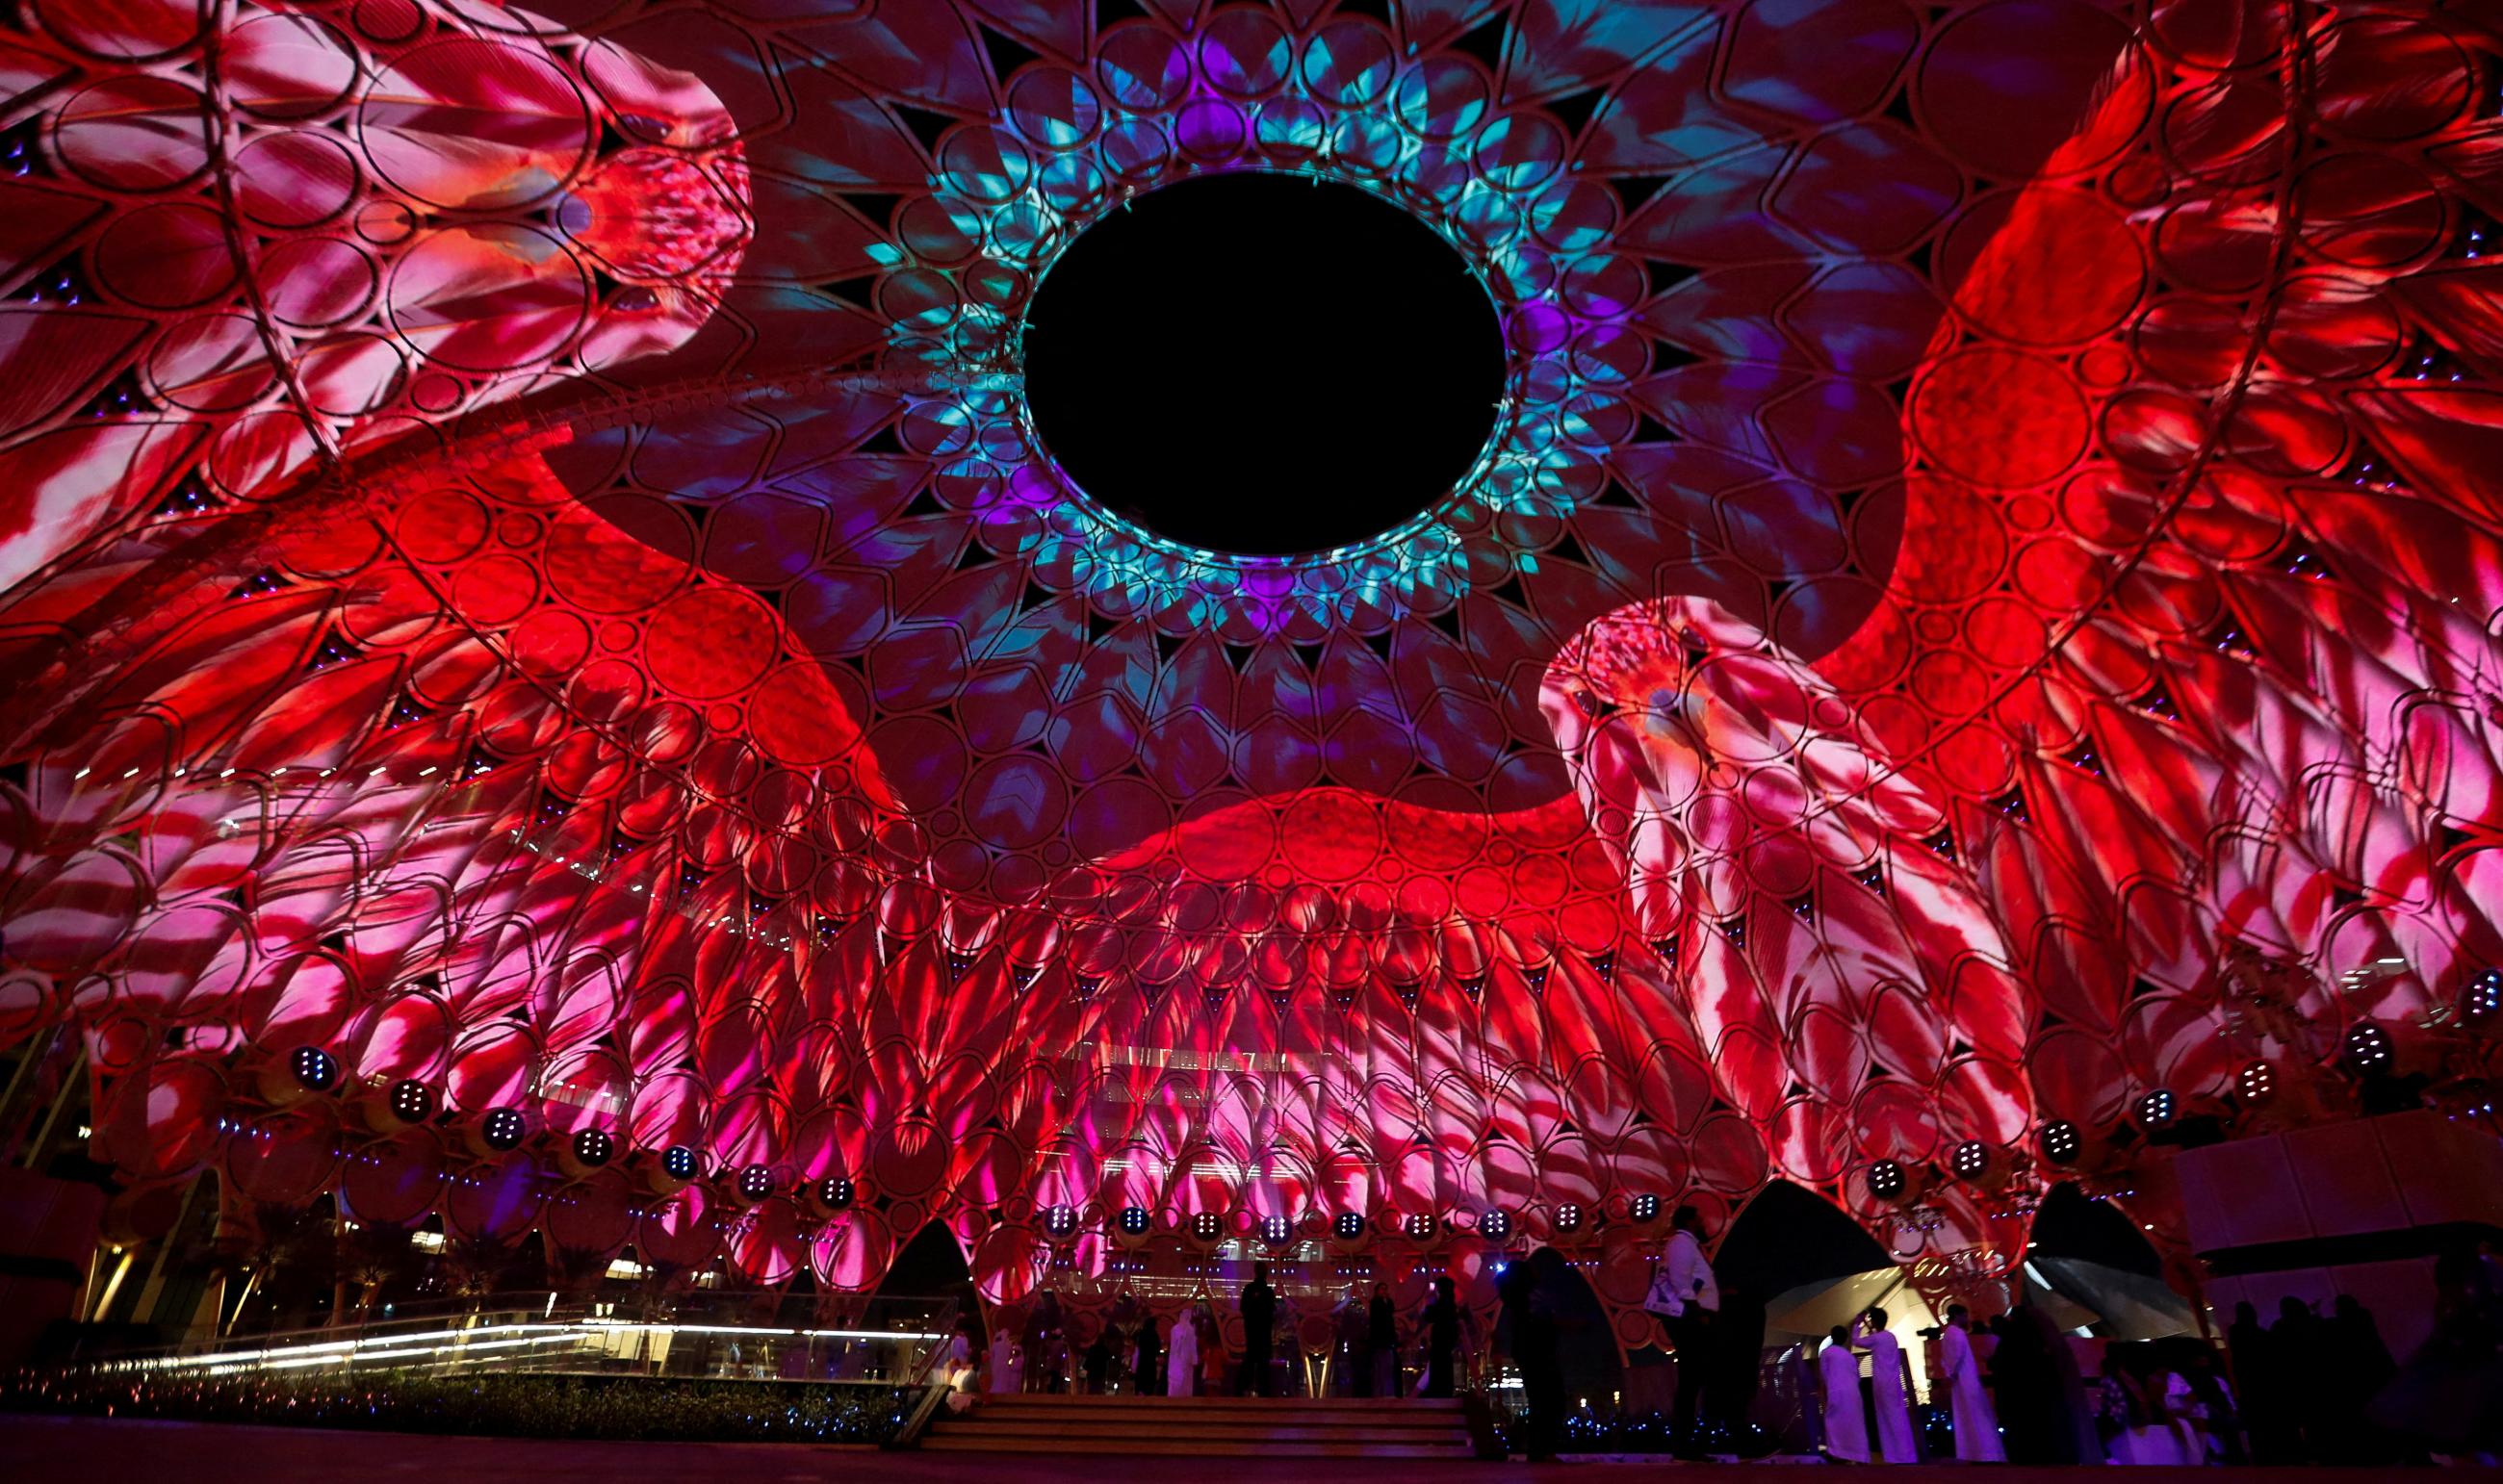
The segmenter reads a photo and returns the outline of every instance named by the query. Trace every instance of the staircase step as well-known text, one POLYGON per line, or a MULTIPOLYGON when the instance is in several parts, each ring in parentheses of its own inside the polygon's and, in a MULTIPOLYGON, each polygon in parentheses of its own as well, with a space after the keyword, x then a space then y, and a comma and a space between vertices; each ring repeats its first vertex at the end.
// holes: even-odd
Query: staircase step
POLYGON ((931 1452, 1107 1455, 1164 1457, 1340 1458, 1465 1460, 1474 1456, 1468 1443, 1271 1443, 1263 1440, 1218 1437, 1181 1440, 1146 1439, 1113 1442, 1098 1438, 993 1438, 976 1432, 927 1435, 920 1445, 931 1452))
POLYGON ((958 1420, 934 1425, 929 1435, 1035 1438, 1093 1438, 1110 1442, 1133 1438, 1145 1440, 1235 1439, 1280 1442, 1337 1442, 1396 1444, 1447 1442, 1455 1435, 1452 1429, 1377 1429, 1358 1427, 1200 1427, 1146 1425, 1132 1427, 1061 1425, 1048 1423, 969 1422, 958 1420))
POLYGON ((971 1413, 935 1419, 921 1445, 934 1451, 1102 1456, 1390 1459, 1456 1461, 1474 1456, 1460 1401, 1456 1399, 1271 1399, 1236 1397, 1177 1398, 1014 1394, 984 1396, 971 1413))
POLYGON ((988 1411, 1011 1411, 1071 1415, 1117 1414, 1159 1415, 1201 1413, 1219 1416, 1298 1414, 1336 1417, 1378 1416, 1420 1417, 1448 1421, 1461 1414, 1457 1400, 1391 1402, 1244 1399, 1058 1398, 1008 1394, 982 1396, 979 1406, 988 1411))

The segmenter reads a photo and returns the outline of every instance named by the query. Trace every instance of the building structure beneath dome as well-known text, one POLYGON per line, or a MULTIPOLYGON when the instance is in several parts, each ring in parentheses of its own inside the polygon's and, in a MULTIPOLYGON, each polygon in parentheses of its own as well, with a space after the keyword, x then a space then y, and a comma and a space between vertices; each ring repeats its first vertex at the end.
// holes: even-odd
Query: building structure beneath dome
POLYGON ((1680 1207, 1723 1232, 1778 1180, 1858 1222, 1929 1302, 2007 1303, 2040 1206, 2067 1186, 2128 1214, 2183 1294, 2250 1293, 2268 1242, 2200 1207, 2226 1158, 2301 1159, 2314 1130, 2401 1189, 2412 1146, 2471 1167, 2494 1147, 2503 821, 2503 36, 2474 8, 2252 0, 875 0, 753 4, 32 0, 0 53, 0 1151, 85 1225, 17 1311, 216 1332, 511 1284, 676 1303, 705 1284, 862 1310, 918 1234, 960 1255, 983 1314, 1016 1323, 1049 1291, 1091 1323, 1127 1292, 1162 1307, 1274 1260, 1292 1334, 1325 1344, 1324 1290, 1377 1276, 1413 1309, 1440 1275, 1488 1316, 1508 1262, 1560 1253, 1622 1355, 1658 1347, 1648 1284, 1680 1207), (316 1231, 337 1283, 281 1281, 316 1231), (1280 192, 1321 216, 1233 218, 1280 192))

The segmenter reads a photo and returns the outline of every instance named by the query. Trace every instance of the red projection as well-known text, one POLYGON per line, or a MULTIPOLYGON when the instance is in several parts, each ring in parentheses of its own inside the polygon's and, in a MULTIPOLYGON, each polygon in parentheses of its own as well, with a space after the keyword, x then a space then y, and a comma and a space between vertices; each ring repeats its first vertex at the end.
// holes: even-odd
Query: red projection
MULTIPOLYGON (((142 1186, 215 1166, 238 1205, 339 1197, 359 1218, 561 1253, 864 1290, 927 1222, 952 1230, 992 1299, 1025 1294, 1065 1235, 1095 1265, 1132 1206, 1172 1241, 1358 1215, 1388 1252, 1434 1245, 1480 1294, 1491 1211, 1520 1237, 1587 1245, 1595 1289, 1638 1340, 1647 1211, 1691 1200, 1722 1220, 1773 1178, 1828 1193, 1911 1260, 2020 1252, 2025 1224, 1958 1185, 1922 1230, 1888 1224, 1867 1167, 2031 1151, 2046 1122, 2110 1129, 2150 1090, 2219 1110, 2254 1053, 2224 1029, 2252 963, 2293 987, 2258 1056, 2318 1062, 2366 1019, 2405 1043, 2503 959, 2503 681, 2490 627, 2503 591, 2503 31, 2474 7, 2225 0, 1418 0, 1094 6, 1082 0, 34 1, 0 45, 0 1040, 74 1027, 95 1081, 94 1154, 142 1186), (1310 558, 1238 558, 1173 546, 1095 508, 1038 446, 1013 372, 1014 325, 1040 270, 1125 194, 1252 168, 1342 180, 1419 214, 1485 275, 1512 377, 1490 457, 1412 530, 1310 558), (300 1047, 336 1057, 344 1095, 307 1097, 284 1075, 300 1047)), ((2179 1217, 2153 1181, 2135 1214, 2169 1241, 2179 1217)))

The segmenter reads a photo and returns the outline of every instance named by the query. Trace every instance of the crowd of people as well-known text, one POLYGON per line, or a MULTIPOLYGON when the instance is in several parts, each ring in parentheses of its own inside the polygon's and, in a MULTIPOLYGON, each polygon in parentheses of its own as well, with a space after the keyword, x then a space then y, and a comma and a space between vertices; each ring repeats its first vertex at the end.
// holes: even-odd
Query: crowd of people
POLYGON ((1190 1397, 1306 1395, 1451 1398, 1481 1354, 1474 1318, 1458 1300, 1451 1278, 1439 1277, 1408 1328, 1414 1347, 1403 1347, 1401 1318, 1386 1284, 1374 1283, 1369 1299, 1349 1287, 1334 1312, 1336 1341, 1325 1365, 1308 1365, 1299 1345, 1278 1345, 1279 1300, 1265 1265, 1256 1265, 1238 1298, 1239 1344, 1231 1348, 1215 1298, 1206 1289, 1179 1314, 1167 1320, 1125 1296, 1082 1346, 1073 1338, 1071 1321, 1057 1292, 1039 1291, 1017 1329, 1003 1325, 992 1335, 984 1355, 975 1316, 964 1314, 944 1357, 957 1392, 968 1399, 982 1392, 1190 1397))
MULTIPOLYGON (((2024 1303, 1978 1326, 1963 1305, 1950 1305, 1934 1344, 1932 1400, 1946 1412, 1957 1459, 1978 1462, 2181 1466, 2259 1464, 2382 1465, 2436 1458, 2492 1462, 2503 1437, 2503 1272, 2489 1252, 2449 1257, 2436 1266, 2436 1331, 2405 1367, 2393 1358, 2370 1310, 2350 1293, 2338 1295, 2325 1314, 2298 1297, 2283 1298, 2271 1324, 2249 1302, 2238 1303, 2223 1348, 2187 1333, 2140 1343, 2073 1338, 2038 1307, 2024 1303)), ((1816 1359, 1822 1437, 1828 1456, 1850 1463, 1910 1462, 1923 1456, 1908 1400, 1913 1379, 1909 1361, 1886 1333, 1884 1312, 1872 1309, 1849 1329, 1836 1327, 1816 1359)))
MULTIPOLYGON (((2503 1265, 2486 1249, 2437 1264, 2436 1335, 2403 1366, 2393 1359, 2369 1309, 2342 1294, 2324 1314, 2289 1296, 2267 1325, 2250 1303, 2239 1304, 2222 1349, 2191 1334, 2142 1342, 2078 1339, 2030 1302, 1981 1322, 1960 1303, 1922 1335, 1927 1388, 1882 1308, 1833 1329, 1810 1364, 1811 1425, 1827 1457, 1849 1464, 1905 1463, 1951 1453, 1958 1461, 2050 1465, 2374 1464, 2433 1457, 2491 1461, 2503 1438, 2503 1265), (1925 1417, 1943 1424, 1949 1438, 1925 1437, 1925 1417)), ((982 1366, 977 1320, 968 1312, 946 1356, 962 1407, 979 1391, 1202 1396, 1449 1397, 1491 1379, 1505 1361, 1520 1389, 1513 1442, 1534 1460, 1557 1454, 1568 1431, 1562 1350, 1575 1324, 1557 1299, 1572 1283, 1560 1254, 1543 1248, 1497 1269, 1497 1321, 1486 1333, 1446 1276, 1434 1278, 1426 1302, 1404 1320, 1386 1284, 1341 1294, 1325 1356, 1276 1343, 1280 1302, 1262 1264, 1239 1294, 1239 1346, 1233 1349, 1208 1291, 1169 1321, 1125 1297, 1082 1347, 1075 1345, 1059 1295, 1045 1289, 1026 1309, 1021 1329, 999 1328, 982 1366)), ((1764 1310, 1723 1291, 1706 1254, 1707 1232, 1694 1208, 1680 1208, 1644 1302, 1675 1356, 1677 1382, 1666 1434, 1680 1455, 1700 1456, 1706 1436, 1742 1433, 1762 1375, 1764 1310)))

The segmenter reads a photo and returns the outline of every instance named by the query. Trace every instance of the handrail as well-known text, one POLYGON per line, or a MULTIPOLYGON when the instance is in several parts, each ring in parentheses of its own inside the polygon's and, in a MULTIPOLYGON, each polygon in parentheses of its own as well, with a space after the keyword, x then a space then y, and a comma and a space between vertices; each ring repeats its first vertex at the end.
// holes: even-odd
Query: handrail
POLYGON ((943 1369, 933 1376, 915 1406, 897 1433, 879 1445, 882 1449, 907 1450, 917 1448, 921 1437, 938 1415, 952 1388, 950 1379, 943 1369))
POLYGON ((511 1306, 472 1303, 454 1313, 396 1315, 385 1320, 139 1350, 83 1364, 102 1371, 183 1371, 209 1375, 331 1367, 443 1373, 489 1366, 501 1370, 728 1375, 794 1381, 875 1380, 908 1387, 919 1382, 952 1332, 956 1304, 953 1299, 906 1300, 911 1318, 842 1325, 774 1322, 750 1320, 770 1296, 730 1296, 721 1303, 708 1294, 696 1301, 642 1305, 638 1314, 612 1300, 511 1306))

